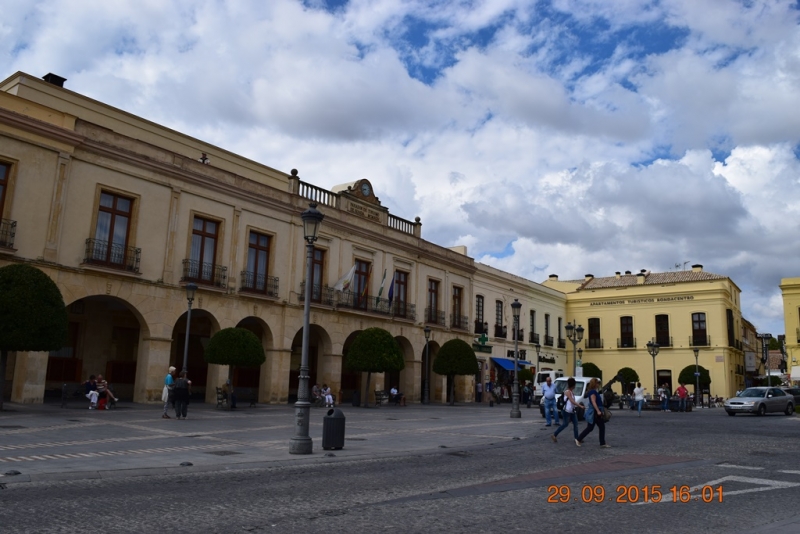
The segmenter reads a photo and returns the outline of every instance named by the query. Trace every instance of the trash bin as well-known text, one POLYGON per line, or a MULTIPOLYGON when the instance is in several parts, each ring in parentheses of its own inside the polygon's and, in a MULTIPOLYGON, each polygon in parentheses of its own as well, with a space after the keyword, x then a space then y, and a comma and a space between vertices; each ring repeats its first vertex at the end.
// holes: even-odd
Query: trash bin
POLYGON ((361 391, 357 390, 353 392, 352 397, 352 406, 355 407, 359 407, 360 405, 360 392, 361 391))
POLYGON ((323 419, 322 448, 326 450, 337 449, 342 449, 344 445, 345 433, 345 417, 342 411, 336 407, 328 410, 327 414, 323 419))

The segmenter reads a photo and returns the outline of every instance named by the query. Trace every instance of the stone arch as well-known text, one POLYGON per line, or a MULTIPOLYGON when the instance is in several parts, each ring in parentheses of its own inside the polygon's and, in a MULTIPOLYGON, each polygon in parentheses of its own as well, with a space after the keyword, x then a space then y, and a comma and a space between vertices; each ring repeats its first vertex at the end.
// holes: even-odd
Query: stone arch
POLYGON ((337 402, 343 403, 354 402, 354 394, 359 404, 363 403, 364 397, 364 392, 362 390, 365 384, 363 373, 347 369, 346 365, 347 353, 354 340, 363 330, 355 330, 348 335, 342 346, 342 363, 339 381, 340 386, 339 388, 341 400, 337 402))
MULTIPOLYGON (((261 389, 262 384, 267 383, 270 377, 268 371, 267 361, 257 368, 253 368, 235 367, 233 371, 233 386, 240 390, 240 397, 242 397, 242 392, 246 396, 252 394, 257 394, 259 399, 262 398, 261 389)), ((261 317, 249 316, 240 320, 236 325, 237 328, 244 328, 254 333, 259 339, 266 353, 269 354, 274 344, 273 333, 269 326, 261 317)))
POLYGON ((423 359, 423 375, 421 378, 421 383, 424 388, 424 382, 426 374, 430 377, 430 381, 429 398, 430 402, 445 402, 446 384, 446 378, 433 372, 433 363, 441 346, 436 341, 430 340, 428 344, 429 356, 426 363, 425 356, 425 346, 423 345, 422 353, 423 359))
POLYGON ((405 366, 403 370, 395 373, 385 373, 384 378, 384 390, 389 391, 392 386, 396 386, 405 397, 407 402, 416 402, 420 400, 419 391, 415 386, 417 382, 415 379, 419 371, 415 357, 415 352, 410 340, 404 336, 394 336, 400 346, 403 353, 405 366))
MULTIPOLYGON (((203 356, 205 348, 213 335, 220 330, 220 323, 213 314, 204 309, 192 309, 189 327, 189 344, 186 352, 188 376, 192 383, 192 398, 199 400, 203 399, 207 402, 215 402, 216 393, 214 387, 222 384, 227 377, 222 371, 221 366, 207 364, 203 356)), ((188 314, 185 310, 176 320, 172 329, 170 351, 168 366, 174 366, 179 374, 183 368, 185 349, 187 318, 188 314)))
MULTIPOLYGON (((333 380, 338 377, 338 373, 334 373, 335 365, 330 335, 321 325, 311 324, 309 331, 309 391, 316 382, 329 384, 333 393, 338 391, 338 384, 333 380)), ((299 379, 299 369, 301 364, 303 328, 299 328, 292 340, 288 372, 288 394, 287 399, 290 404, 296 402, 299 379)))

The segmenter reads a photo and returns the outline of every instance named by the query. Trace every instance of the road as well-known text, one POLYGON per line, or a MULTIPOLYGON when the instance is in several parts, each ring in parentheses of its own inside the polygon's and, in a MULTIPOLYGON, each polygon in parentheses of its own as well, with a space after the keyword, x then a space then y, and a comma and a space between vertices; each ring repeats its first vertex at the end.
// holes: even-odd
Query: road
MULTIPOLYGON (((316 440, 314 457, 293 457, 281 451, 263 452, 264 435, 256 431, 248 443, 242 431, 215 434, 225 449, 194 451, 216 462, 195 470, 138 472, 104 463, 102 475, 80 476, 80 463, 58 469, 58 460, 0 462, 0 471, 41 469, 42 477, 16 483, 9 475, 0 479, 0 529, 3 533, 104 531, 109 532, 338 532, 389 530, 408 532, 490 532, 529 531, 580 532, 598 529, 620 532, 754 532, 781 529, 796 531, 800 522, 795 504, 800 500, 800 468, 797 464, 800 416, 729 417, 719 408, 689 413, 643 413, 615 410, 606 435, 611 449, 599 449, 596 432, 578 449, 567 431, 556 444, 536 411, 523 409, 523 421, 509 421, 505 407, 430 407, 372 410, 350 409, 346 447, 327 456, 316 440), (644 503, 646 490, 650 499, 660 489, 662 501, 644 503), (247 454, 266 461, 241 461, 247 454), (671 502, 673 495, 689 502, 671 502)), ((18 455, 44 451, 56 441, 36 441, 53 421, 43 418, 36 437, 0 430, 0 445, 13 442, 18 455)), ((182 439, 181 427, 142 423, 140 412, 113 420, 116 435, 136 427, 171 434, 169 440, 182 439)), ((291 409, 282 407, 240 419, 241 428, 269 428, 270 417, 291 420, 291 409)), ((136 455, 139 469, 167 458, 174 465, 187 454, 185 450, 149 449, 157 452, 136 455)), ((104 442, 104 450, 131 450, 132 441, 104 442)), ((222 423, 218 413, 202 412, 206 429, 222 423)), ((83 462, 93 462, 90 445, 75 438, 69 446, 89 452, 83 462)), ((103 432, 90 426, 94 438, 103 432)))

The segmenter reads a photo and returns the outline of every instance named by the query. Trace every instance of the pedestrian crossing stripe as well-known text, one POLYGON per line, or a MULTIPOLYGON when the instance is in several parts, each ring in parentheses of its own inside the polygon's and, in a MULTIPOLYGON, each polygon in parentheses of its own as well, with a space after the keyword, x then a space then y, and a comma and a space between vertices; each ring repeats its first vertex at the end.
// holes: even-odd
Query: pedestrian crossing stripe
POLYGON ((168 447, 144 449, 116 451, 103 451, 84 453, 68 453, 46 454, 10 457, 0 457, 0 463, 11 463, 42 460, 77 459, 100 457, 134 455, 188 451, 203 450, 219 448, 230 448, 230 444, 212 444, 210 445, 200 445, 177 447, 168 447))

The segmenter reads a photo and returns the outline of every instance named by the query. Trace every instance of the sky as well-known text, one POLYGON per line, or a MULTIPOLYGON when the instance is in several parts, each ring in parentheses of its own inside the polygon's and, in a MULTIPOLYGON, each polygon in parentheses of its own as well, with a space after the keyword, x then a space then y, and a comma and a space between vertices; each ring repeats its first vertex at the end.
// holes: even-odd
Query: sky
POLYGON ((540 283, 555 273, 563 280, 645 269, 661 272, 702 264, 707 271, 730 276, 742 290, 742 312, 760 331, 784 333, 780 278, 800 276, 800 2, 784 0, 452 0, 137 0, 4 0, 0 28, 0 79, 20 70, 37 76, 52 72, 67 78, 65 87, 283 171, 297 168, 302 180, 326 188, 368 177, 383 205, 405 220, 421 216, 423 238, 443 246, 465 245, 474 259, 540 283))

